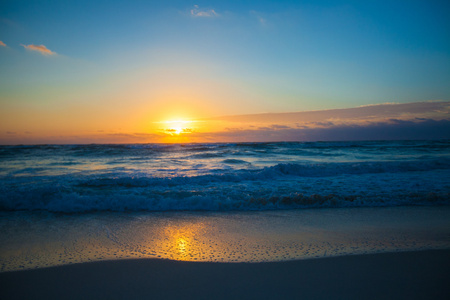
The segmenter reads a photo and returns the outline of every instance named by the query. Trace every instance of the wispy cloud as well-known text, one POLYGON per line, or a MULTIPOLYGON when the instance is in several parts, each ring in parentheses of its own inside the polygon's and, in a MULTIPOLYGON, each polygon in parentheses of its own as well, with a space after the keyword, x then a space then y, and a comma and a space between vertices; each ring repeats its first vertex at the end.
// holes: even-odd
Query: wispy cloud
POLYGON ((18 27, 19 26, 18 23, 12 21, 12 20, 5 18, 0 18, 0 23, 2 23, 8 26, 14 27, 18 27))
POLYGON ((450 101, 428 101, 426 102, 420 102, 397 104, 389 104, 367 105, 363 107, 338 109, 299 112, 281 113, 271 113, 229 116, 220 117, 214 119, 220 121, 247 124, 251 124, 259 126, 269 126, 267 124, 287 125, 291 127, 295 124, 301 125, 316 124, 324 127, 326 122, 331 122, 335 125, 342 124, 349 124, 375 122, 391 119, 400 119, 409 120, 419 117, 437 119, 448 119, 450 111, 450 101))
POLYGON ((6 44, 2 41, 0 41, 0 46, 6 47, 6 44))
POLYGON ((361 105, 358 107, 369 107, 378 106, 393 105, 397 105, 400 103, 392 102, 387 102, 385 103, 375 104, 371 104, 361 105))
POLYGON ((272 141, 360 140, 399 139, 441 139, 450 137, 450 101, 422 102, 397 104, 388 103, 352 108, 286 113, 271 113, 221 117, 210 119, 215 122, 217 130, 213 132, 203 132, 199 130, 189 136, 192 140, 218 142, 255 141, 263 142, 272 141))
POLYGON ((267 23, 267 19, 263 17, 261 13, 257 12, 258 11, 251 10, 250 13, 252 16, 256 17, 256 18, 258 21, 260 25, 265 26, 267 23))
POLYGON ((200 9, 198 5, 194 5, 194 7, 190 12, 191 16, 196 17, 216 17, 220 15, 214 11, 216 10, 212 9, 200 9))
POLYGON ((24 48, 28 50, 35 51, 39 52, 44 55, 54 55, 57 53, 48 49, 46 46, 42 45, 36 45, 32 44, 28 45, 21 44, 24 48))
POLYGON ((247 129, 242 130, 238 129, 229 129, 219 132, 193 133, 192 140, 198 139, 200 141, 208 140, 212 142, 262 142, 285 141, 333 141, 378 140, 431 140, 446 139, 450 138, 450 120, 435 120, 431 119, 411 120, 397 120, 393 119, 385 122, 379 122, 362 125, 355 124, 321 127, 292 128, 275 130, 271 127, 262 127, 255 130, 247 129))

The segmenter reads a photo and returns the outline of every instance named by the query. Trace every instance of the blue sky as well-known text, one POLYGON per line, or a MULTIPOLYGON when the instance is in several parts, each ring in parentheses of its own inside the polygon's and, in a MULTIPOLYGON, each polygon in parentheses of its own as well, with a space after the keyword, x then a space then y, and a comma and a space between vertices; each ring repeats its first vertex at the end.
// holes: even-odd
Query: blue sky
POLYGON ((85 130, 144 130, 144 123, 170 118, 193 118, 268 112, 288 112, 352 107, 390 102, 402 103, 435 100, 450 100, 450 4, 446 1, 1 1, 0 8, 0 54, 0 104, 4 114, 10 116, 2 130, 26 131, 32 121, 43 124, 41 132, 48 132, 54 125, 49 119, 57 120, 58 127, 72 132, 85 130), (122 126, 112 126, 118 119, 122 126))

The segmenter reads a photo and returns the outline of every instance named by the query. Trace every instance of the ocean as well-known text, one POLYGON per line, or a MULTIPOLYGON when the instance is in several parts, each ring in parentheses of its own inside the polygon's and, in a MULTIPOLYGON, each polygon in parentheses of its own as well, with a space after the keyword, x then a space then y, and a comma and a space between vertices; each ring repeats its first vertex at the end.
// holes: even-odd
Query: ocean
POLYGON ((0 146, 0 211, 43 211, 73 213, 102 211, 216 211, 268 210, 334 207, 358 207, 449 204, 450 186, 450 140, 439 141, 316 142, 310 143, 249 143, 227 144, 155 144, 0 146))
POLYGON ((10 271, 100 260, 136 258, 157 258, 198 261, 243 262, 277 261, 343 255, 413 250, 450 248, 450 140, 428 141, 309 142, 182 144, 60 145, 0 146, 0 271, 10 271))

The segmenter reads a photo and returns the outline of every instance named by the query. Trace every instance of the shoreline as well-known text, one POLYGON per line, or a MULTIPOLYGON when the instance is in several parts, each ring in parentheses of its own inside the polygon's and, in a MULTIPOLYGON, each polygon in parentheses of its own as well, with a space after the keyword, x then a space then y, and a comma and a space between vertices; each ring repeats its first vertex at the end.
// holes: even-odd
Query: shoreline
POLYGON ((161 259, 136 259, 103 261, 83 263, 29 270, 5 272, 0 273, 0 299, 193 299, 340 299, 448 299, 450 295, 450 287, 448 283, 450 276, 450 249, 340 256, 278 262, 245 263, 195 262, 176 261, 161 259))
POLYGON ((223 213, 107 213, 70 216, 31 214, 7 214, 0 218, 0 228, 7 228, 0 233, 0 272, 66 265, 76 263, 139 258, 171 259, 176 261, 231 262, 268 262, 362 254, 441 249, 450 249, 450 207, 384 207, 380 208, 361 208, 223 213))

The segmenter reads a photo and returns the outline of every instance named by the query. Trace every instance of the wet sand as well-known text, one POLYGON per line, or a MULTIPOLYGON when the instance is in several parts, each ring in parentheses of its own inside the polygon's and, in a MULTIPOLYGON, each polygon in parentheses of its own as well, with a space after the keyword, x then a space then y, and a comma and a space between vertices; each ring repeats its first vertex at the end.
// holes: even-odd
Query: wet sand
POLYGON ((272 263, 223 263, 187 262, 152 259, 139 259, 93 262, 31 270, 0 273, 0 299, 450 299, 450 250, 430 250, 425 251, 346 256, 272 263))
POLYGON ((276 262, 340 256, 407 251, 419 251, 437 249, 450 249, 450 206, 408 207, 355 208, 237 212, 125 212, 77 214, 64 215, 33 212, 0 213, 0 248, 0 272, 14 271, 99 261, 131 259, 166 259, 182 261, 238 263, 243 262, 276 262))

